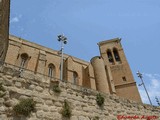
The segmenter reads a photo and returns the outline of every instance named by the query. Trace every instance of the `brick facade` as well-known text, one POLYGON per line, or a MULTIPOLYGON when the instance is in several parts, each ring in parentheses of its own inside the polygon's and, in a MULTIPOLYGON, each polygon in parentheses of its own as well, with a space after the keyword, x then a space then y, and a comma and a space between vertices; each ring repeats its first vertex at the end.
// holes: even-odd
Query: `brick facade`
MULTIPOLYGON (((100 48, 100 56, 92 57, 91 62, 87 62, 66 54, 64 56, 63 80, 82 86, 110 94, 115 94, 122 97, 140 102, 142 102, 135 82, 130 68, 126 58, 122 47, 119 38, 114 39, 100 42, 98 44, 100 48)), ((9 46, 6 58, 6 62, 20 67, 20 69, 24 68, 32 71, 36 74, 42 74, 52 78, 60 78, 60 63, 61 57, 58 53, 58 51, 50 49, 14 36, 10 35, 9 40, 9 46)))
MULTIPOLYGON (((130 68, 126 58, 122 47, 119 38, 110 40, 104 41, 98 43, 100 50, 100 56, 92 57, 91 62, 87 62, 66 54, 64 56, 63 80, 65 80, 75 84, 96 90, 106 93, 113 94, 129 99, 136 100, 134 101, 142 102, 135 82, 130 68)), ((32 71, 36 74, 42 74, 47 76, 51 78, 60 78, 60 62, 61 58, 57 51, 38 45, 14 36, 10 36, 8 39, 9 33, 9 22, 10 4, 10 0, 0 0, 0 61, 4 61, 10 64, 21 67, 19 68, 22 72, 24 68, 32 71), (7 51, 8 48, 8 53, 7 51)))

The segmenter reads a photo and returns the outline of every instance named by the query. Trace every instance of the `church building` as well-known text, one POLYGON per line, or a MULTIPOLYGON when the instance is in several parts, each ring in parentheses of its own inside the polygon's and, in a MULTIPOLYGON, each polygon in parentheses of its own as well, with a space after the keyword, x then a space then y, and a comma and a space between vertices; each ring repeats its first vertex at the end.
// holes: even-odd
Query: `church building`
MULTIPOLYGON (((89 62, 80 59, 70 55, 64 54, 63 65, 63 76, 62 80, 77 85, 96 90, 104 93, 116 95, 125 98, 133 100, 141 103, 141 99, 134 79, 129 65, 125 56, 121 43, 121 39, 117 38, 114 39, 102 41, 98 43, 99 48, 100 56, 93 57, 89 62)), ((60 76, 61 67, 60 62, 61 64, 61 56, 58 51, 36 44, 15 36, 9 34, 9 24, 10 4, 10 0, 0 0, 0 64, 1 66, 4 62, 18 70, 22 73, 22 77, 24 72, 34 72, 34 74, 41 75, 45 76, 46 79, 51 79, 55 81, 59 80, 60 76)))
MULTIPOLYGON (((91 59, 90 62, 85 61, 70 55, 64 54, 63 67, 63 80, 71 83, 77 85, 96 90, 101 92, 110 94, 114 94, 118 96, 136 101, 141 102, 141 99, 134 79, 129 65, 126 58, 122 47, 120 38, 116 38, 114 39, 102 41, 98 43, 99 48, 100 56, 96 56, 91 59)), ((5 62, 10 64, 16 66, 17 69, 22 70, 22 72, 29 71, 46 76, 46 79, 59 80, 60 76, 61 60, 61 56, 58 51, 30 42, 21 38, 11 35, 9 37, 9 45, 7 53, 5 62)))

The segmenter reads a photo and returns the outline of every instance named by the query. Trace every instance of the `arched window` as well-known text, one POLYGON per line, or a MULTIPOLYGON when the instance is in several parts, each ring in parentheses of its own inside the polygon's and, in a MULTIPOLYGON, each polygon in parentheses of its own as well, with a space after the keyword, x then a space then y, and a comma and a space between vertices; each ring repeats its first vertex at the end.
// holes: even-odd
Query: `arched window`
POLYGON ((50 77, 54 77, 55 73, 55 66, 53 64, 49 64, 48 67, 48 76, 50 77))
POLYGON ((73 84, 78 84, 78 76, 77 72, 74 71, 73 74, 73 84))
POLYGON ((20 69, 25 68, 26 67, 26 63, 28 59, 28 54, 27 53, 23 53, 22 55, 21 53, 21 58, 20 69))
POLYGON ((108 61, 112 63, 114 62, 112 54, 110 50, 107 50, 108 61))
POLYGON ((113 53, 116 61, 120 61, 120 59, 118 51, 115 47, 113 50, 113 53))

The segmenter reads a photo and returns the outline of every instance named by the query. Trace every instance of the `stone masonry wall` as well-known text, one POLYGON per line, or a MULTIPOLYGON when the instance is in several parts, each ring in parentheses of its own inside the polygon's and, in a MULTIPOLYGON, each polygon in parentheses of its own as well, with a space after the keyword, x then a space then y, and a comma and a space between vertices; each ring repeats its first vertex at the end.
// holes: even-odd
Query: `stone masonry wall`
POLYGON ((6 53, 7 53, 8 46, 9 40, 8 42, 9 32, 9 22, 10 6, 10 0, 0 0, 0 60, 3 61, 5 60, 6 53))
MULTIPOLYGON (((105 99, 103 107, 99 107, 96 102, 96 96, 98 92, 97 91, 73 85, 70 83, 55 81, 57 79, 48 79, 47 77, 40 75, 36 75, 30 72, 26 72, 20 73, 16 70, 6 65, 0 67, 0 82, 5 90, 6 91, 0 91, 1 94, 5 93, 5 95, 0 97, 0 120, 69 120, 66 118, 62 117, 61 113, 62 107, 64 103, 64 99, 68 101, 72 111, 71 115, 70 120, 115 120, 126 117, 140 117, 138 118, 133 118, 137 120, 141 117, 145 118, 146 116, 156 118, 151 120, 160 120, 160 108, 135 102, 130 100, 124 99, 119 97, 101 93, 105 99), (18 116, 14 114, 13 108, 20 100, 27 98, 32 98, 36 103, 35 111, 31 113, 29 117, 22 116, 18 116), (54 83, 59 83, 59 88, 60 86, 61 92, 59 93, 55 93, 51 90, 54 83)), ((147 120, 146 118, 141 120, 147 120)), ((124 120, 129 120, 128 118, 124 120)), ((147 119, 150 120, 152 119, 147 119)))

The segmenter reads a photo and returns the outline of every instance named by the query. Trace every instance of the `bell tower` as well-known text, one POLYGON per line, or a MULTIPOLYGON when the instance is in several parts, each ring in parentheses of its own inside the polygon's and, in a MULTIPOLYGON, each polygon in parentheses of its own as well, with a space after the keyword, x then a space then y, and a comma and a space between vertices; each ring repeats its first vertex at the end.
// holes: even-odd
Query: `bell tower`
POLYGON ((121 39, 120 38, 116 38, 114 39, 103 41, 98 43, 100 51, 100 54, 104 61, 105 66, 105 70, 108 78, 110 92, 111 94, 115 94, 118 96, 122 97, 136 101, 141 102, 141 99, 137 88, 136 83, 134 79, 129 65, 122 47, 121 43, 121 39))
POLYGON ((9 22, 10 6, 10 0, 0 0, 0 60, 2 63, 5 59, 5 58, 7 51, 8 47, 9 35, 9 22))

